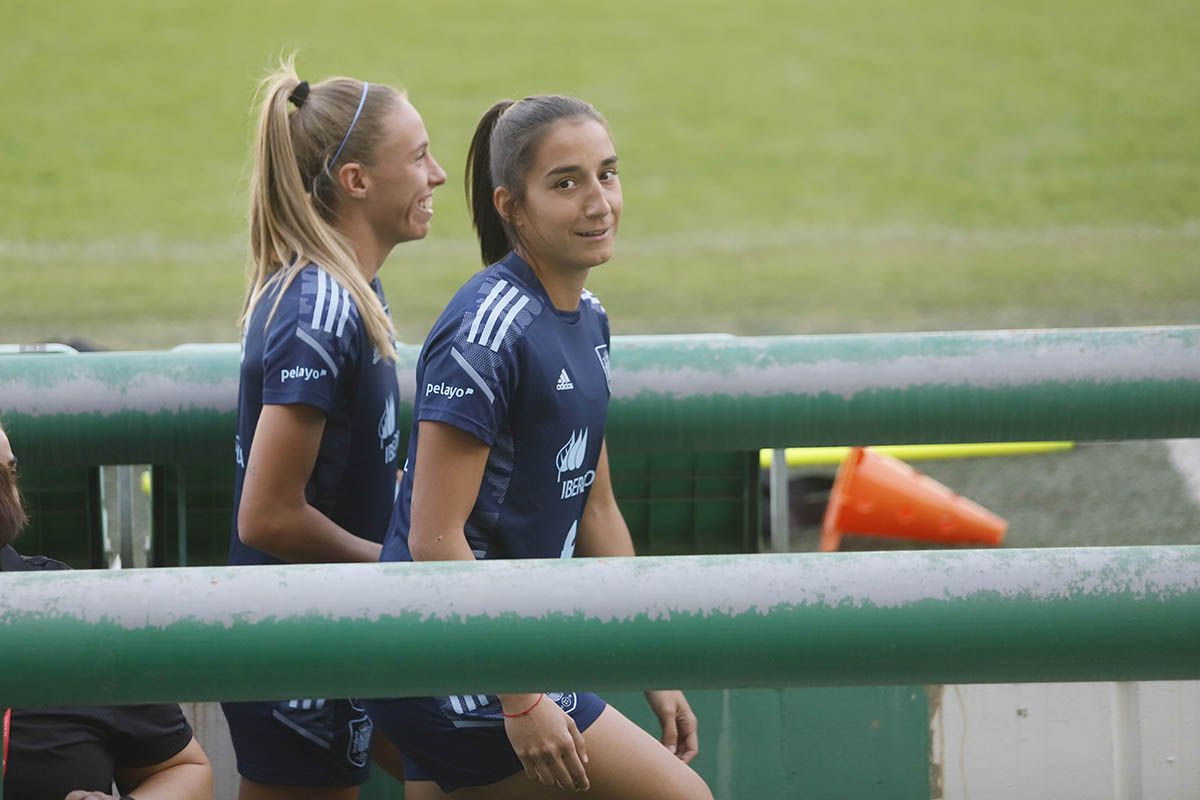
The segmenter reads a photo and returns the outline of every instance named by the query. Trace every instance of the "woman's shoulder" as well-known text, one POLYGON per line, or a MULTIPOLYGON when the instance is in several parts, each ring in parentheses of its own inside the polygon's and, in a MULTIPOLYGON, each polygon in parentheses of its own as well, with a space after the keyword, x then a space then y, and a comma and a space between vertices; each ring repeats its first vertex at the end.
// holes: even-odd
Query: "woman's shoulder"
MULTIPOLYGON (((334 272, 316 263, 310 262, 302 267, 289 272, 281 272, 266 286, 259 304, 264 315, 272 311, 272 326, 294 326, 321 340, 352 338, 360 327, 361 314, 352 293, 334 272)), ((383 296, 376 282, 373 288, 383 296)))
MULTIPOLYGON (((314 314, 320 310, 324 318, 338 318, 342 315, 351 315, 357 318, 359 314, 359 309, 351 291, 346 285, 346 281, 340 277, 333 271, 311 261, 299 271, 293 283, 294 290, 299 298, 311 308, 314 314)), ((372 284, 372 289, 380 292, 377 278, 372 284)))
POLYGON ((516 276, 496 264, 481 270, 464 283, 451 299, 440 318, 437 328, 444 333, 452 332, 458 344, 485 348, 495 352, 513 345, 522 338, 546 307, 536 293, 516 276))
POLYGON ((607 312, 600 300, 595 294, 588 290, 584 289, 581 296, 581 304, 584 308, 588 308, 603 317, 607 318, 607 312))

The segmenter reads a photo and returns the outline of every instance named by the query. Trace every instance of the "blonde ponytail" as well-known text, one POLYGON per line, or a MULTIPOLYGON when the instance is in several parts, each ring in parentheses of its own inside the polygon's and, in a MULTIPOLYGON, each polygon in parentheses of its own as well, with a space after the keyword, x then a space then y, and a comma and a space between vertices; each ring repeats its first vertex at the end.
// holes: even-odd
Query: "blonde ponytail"
POLYGON ((244 328, 266 289, 275 281, 282 281, 268 320, 274 315, 285 290, 310 261, 326 269, 351 294, 370 340, 382 357, 395 361, 394 328, 379 299, 359 269, 351 242, 332 225, 335 185, 329 161, 341 143, 345 146, 337 161, 368 163, 381 137, 381 118, 398 103, 401 93, 391 87, 371 83, 369 97, 364 97, 363 82, 346 78, 332 78, 312 86, 295 111, 289 110, 289 97, 301 83, 294 69, 294 57, 289 56, 261 83, 257 97, 262 97, 254 146, 253 170, 250 183, 248 284, 239 325, 244 328), (359 105, 362 111, 351 136, 347 133, 359 105))

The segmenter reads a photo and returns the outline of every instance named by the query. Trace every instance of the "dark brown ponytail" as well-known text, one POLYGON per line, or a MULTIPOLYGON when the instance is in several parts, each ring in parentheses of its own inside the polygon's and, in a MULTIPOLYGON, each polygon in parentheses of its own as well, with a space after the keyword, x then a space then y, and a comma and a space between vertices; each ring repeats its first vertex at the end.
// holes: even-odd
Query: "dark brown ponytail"
POLYGON ((497 121, 515 102, 510 100, 502 100, 493 105, 483 116, 478 124, 469 148, 465 174, 465 189, 474 227, 478 236, 483 263, 487 265, 502 259, 511 248, 508 231, 494 204, 493 198, 495 190, 491 172, 491 138, 497 121))

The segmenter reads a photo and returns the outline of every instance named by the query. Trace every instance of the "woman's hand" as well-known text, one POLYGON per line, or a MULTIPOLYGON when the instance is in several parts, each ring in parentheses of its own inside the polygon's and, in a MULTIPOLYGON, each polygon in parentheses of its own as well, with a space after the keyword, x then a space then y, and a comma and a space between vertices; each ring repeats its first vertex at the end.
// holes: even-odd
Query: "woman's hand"
POLYGON ((109 794, 95 791, 81 790, 76 790, 69 793, 64 800, 120 800, 109 794))
POLYGON ((510 742, 522 764, 528 778, 549 786, 557 786, 566 790, 584 791, 591 787, 584 766, 588 761, 585 742, 573 719, 554 702, 546 702, 544 697, 536 694, 501 695, 505 714, 519 714, 505 719, 505 729, 510 742), (528 713, 521 713, 535 704, 528 713))
POLYGON ((650 706, 660 720, 663 732, 662 744, 686 764, 690 762, 698 753, 698 721, 682 692, 677 690, 656 690, 644 692, 650 706))

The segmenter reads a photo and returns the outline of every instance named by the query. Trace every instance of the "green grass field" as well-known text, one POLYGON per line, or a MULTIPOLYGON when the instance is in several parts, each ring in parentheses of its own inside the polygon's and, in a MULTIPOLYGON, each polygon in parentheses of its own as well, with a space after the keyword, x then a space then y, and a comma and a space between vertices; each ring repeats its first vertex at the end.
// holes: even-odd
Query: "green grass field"
POLYGON ((621 157, 626 210, 617 257, 592 278, 619 332, 726 330, 747 333, 1191 322, 1200 293, 1200 48, 1200 5, 1182 0, 1006 3, 870 0, 846 6, 812 2, 511 3, 121 2, 106 4, 13 0, 0 36, 6 119, 0 130, 0 181, 6 188, 0 224, 4 341, 82 336, 108 347, 139 348, 234 339, 244 260, 244 209, 252 87, 274 54, 297 47, 301 72, 312 80, 334 72, 407 85, 451 178, 437 198, 438 215, 430 241, 397 249, 383 273, 402 339, 418 341, 451 290, 477 266, 461 193, 462 161, 475 119, 494 98, 544 91, 574 92, 595 102, 609 117, 621 157))

